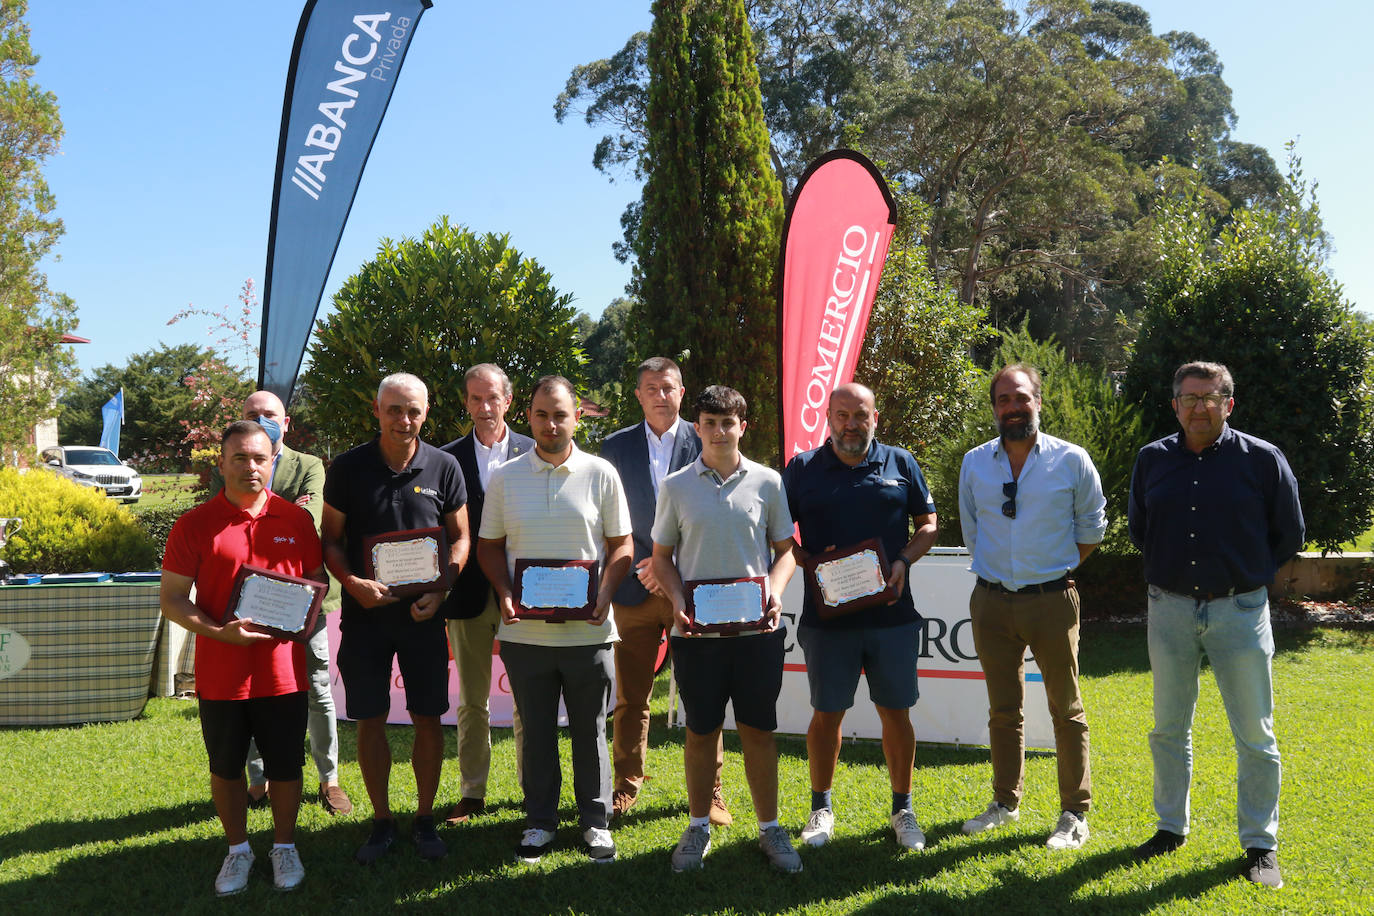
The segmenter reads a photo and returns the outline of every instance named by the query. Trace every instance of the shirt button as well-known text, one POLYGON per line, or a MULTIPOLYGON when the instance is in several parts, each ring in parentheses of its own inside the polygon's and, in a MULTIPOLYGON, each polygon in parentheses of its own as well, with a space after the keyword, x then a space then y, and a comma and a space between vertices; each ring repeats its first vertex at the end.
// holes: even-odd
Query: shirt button
POLYGON ((1197 485, 1199 481, 1195 480, 1193 481, 1193 485, 1197 485))
POLYGON ((1191 561, 1190 564, 1192 566, 1196 566, 1196 561, 1191 561))
POLYGON ((1191 533, 1190 531, 1190 538, 1195 538, 1195 533, 1191 533))
POLYGON ((1192 511, 1196 511, 1196 507, 1194 506, 1189 508, 1192 511))

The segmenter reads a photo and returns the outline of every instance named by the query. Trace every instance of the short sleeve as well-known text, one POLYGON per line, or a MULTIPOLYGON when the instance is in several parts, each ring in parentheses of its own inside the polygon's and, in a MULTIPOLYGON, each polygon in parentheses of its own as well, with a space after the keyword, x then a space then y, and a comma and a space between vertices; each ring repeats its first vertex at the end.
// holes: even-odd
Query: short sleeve
POLYGON ((775 475, 768 488, 770 494, 768 502, 768 534, 770 543, 775 543, 792 537, 794 533, 794 524, 783 489, 781 478, 775 475))
POLYGON ((600 509, 602 520, 603 536, 608 538, 623 537, 632 533, 632 524, 628 504, 618 472, 608 462, 604 470, 600 509))
POLYGON ((651 537, 654 543, 676 547, 681 541, 681 523, 676 502, 672 496, 673 488, 668 477, 660 485, 651 537))
POLYGON ((187 515, 183 515, 174 524, 168 536, 162 567, 166 571, 193 579, 197 576, 200 560, 199 552, 194 547, 187 515))

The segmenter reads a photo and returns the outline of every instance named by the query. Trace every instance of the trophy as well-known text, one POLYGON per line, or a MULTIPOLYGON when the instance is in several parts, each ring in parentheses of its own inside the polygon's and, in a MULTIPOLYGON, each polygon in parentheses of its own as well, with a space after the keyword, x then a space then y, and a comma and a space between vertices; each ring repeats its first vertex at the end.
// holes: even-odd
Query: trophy
MULTIPOLYGON (((0 548, 3 548, 6 543, 8 535, 18 531, 23 527, 21 518, 0 517, 0 548)), ((0 585, 8 584, 10 572, 10 567, 0 558, 0 585)))

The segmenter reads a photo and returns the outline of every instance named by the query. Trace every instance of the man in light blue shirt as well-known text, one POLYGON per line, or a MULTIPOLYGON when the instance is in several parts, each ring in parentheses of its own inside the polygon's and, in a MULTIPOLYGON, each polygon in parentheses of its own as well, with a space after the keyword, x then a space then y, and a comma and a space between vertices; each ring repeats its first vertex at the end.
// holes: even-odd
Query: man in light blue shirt
POLYGON ((1088 728, 1078 684, 1079 597, 1069 574, 1101 541, 1106 531, 1105 502, 1097 470, 1083 448, 1039 432, 1041 378, 1033 367, 1015 363, 999 370, 991 379, 990 397, 1000 436, 967 452, 960 469, 959 497, 961 525, 977 582, 970 599, 971 627, 989 695, 989 728, 994 798, 985 811, 964 823, 967 835, 993 829, 1018 819, 1024 772, 1023 699, 1023 660, 1028 647, 1040 668, 1055 734, 1062 813, 1046 844, 1051 849, 1079 848, 1089 836, 1086 819, 1091 793, 1088 728))

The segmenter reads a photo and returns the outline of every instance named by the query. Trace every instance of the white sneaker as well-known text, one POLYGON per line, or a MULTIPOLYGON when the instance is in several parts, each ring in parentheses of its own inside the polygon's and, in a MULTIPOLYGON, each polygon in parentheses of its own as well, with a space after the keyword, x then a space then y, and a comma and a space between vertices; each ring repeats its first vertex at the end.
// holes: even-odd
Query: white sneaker
POLYGON ((705 826, 689 826, 682 835, 671 856, 672 869, 674 873, 701 869, 706 855, 710 852, 711 846, 710 829, 705 826))
POLYGON ((832 809, 828 807, 812 810, 800 836, 803 842, 809 846, 818 847, 825 845, 833 836, 835 819, 832 809))
POLYGON ((925 848, 926 838, 913 813, 910 809, 905 809, 890 816, 890 825, 894 831, 898 844, 905 848, 919 851, 925 848))
POLYGON ((280 891, 288 891, 293 890, 301 884, 305 876, 305 872, 296 847, 288 848, 273 848, 269 855, 273 870, 275 888, 280 891))
POLYGON ((586 853, 593 862, 600 864, 612 863, 616 858, 616 850, 612 836, 609 830, 603 828, 589 827, 584 831, 583 837, 586 853))
POLYGON ((784 873, 797 873, 803 871, 803 864, 799 855, 792 846, 786 830, 780 826, 771 826, 762 831, 759 838, 759 846, 773 867, 784 873))
POLYGON ((968 820, 962 825, 962 833, 967 834, 974 834, 990 830, 1017 821, 1019 817, 1019 810, 1009 809, 994 800, 983 813, 968 820))
POLYGON ((555 836, 554 832, 537 828, 528 828, 523 831, 520 843, 516 851, 516 858, 527 864, 534 864, 539 862, 544 854, 551 849, 555 836))
POLYGON ((1066 810, 1061 812, 1055 828, 1047 839, 1046 846, 1051 849, 1075 849, 1081 847, 1088 838, 1089 831, 1085 816, 1081 816, 1066 810))
POLYGON ((251 869, 255 859, 254 854, 250 851, 243 853, 229 853, 225 858, 215 881, 215 889, 218 896, 222 897, 237 894, 245 890, 247 886, 251 869))

